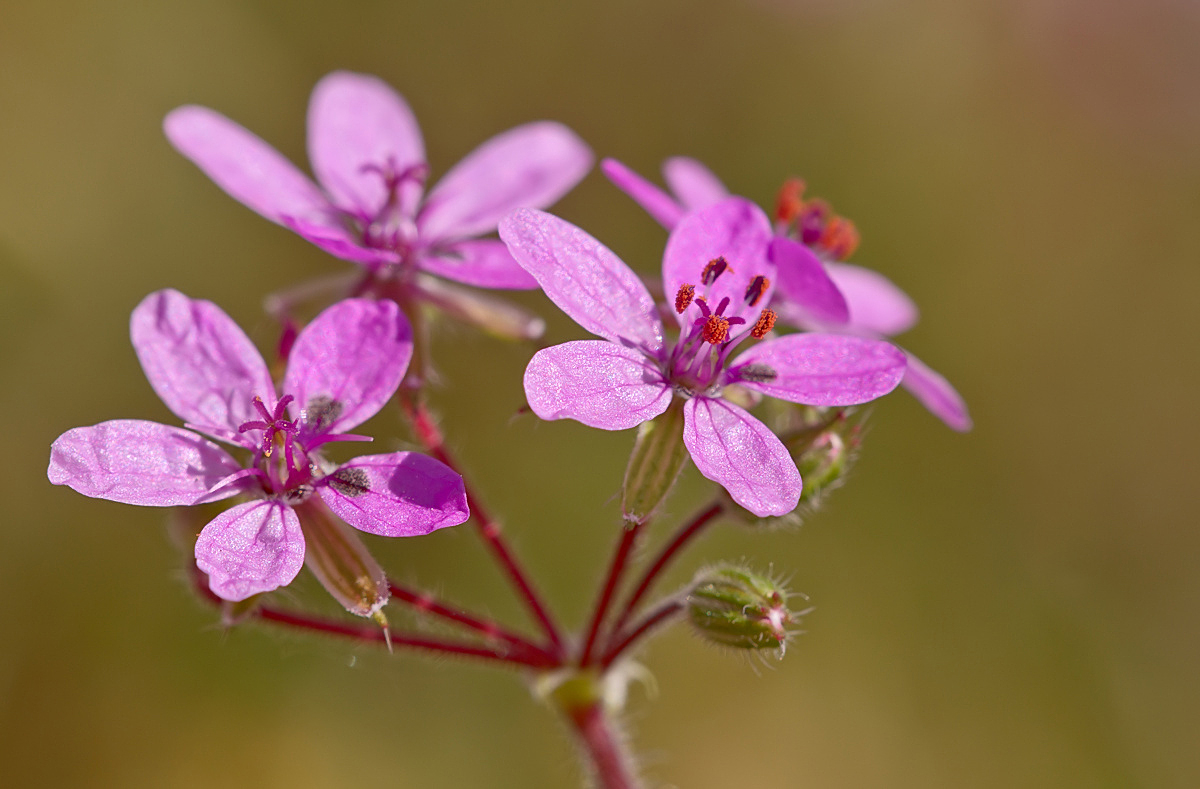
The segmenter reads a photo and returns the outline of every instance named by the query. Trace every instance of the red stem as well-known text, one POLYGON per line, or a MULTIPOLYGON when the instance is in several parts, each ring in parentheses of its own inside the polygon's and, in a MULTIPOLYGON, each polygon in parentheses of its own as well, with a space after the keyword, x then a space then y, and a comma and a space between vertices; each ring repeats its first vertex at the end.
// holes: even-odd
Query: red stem
POLYGON ((579 662, 580 667, 586 667, 591 661, 595 644, 616 589, 628 563, 628 558, 634 545, 642 524, 635 522, 627 522, 624 527, 605 582, 595 607, 585 643, 579 662))
MULTIPOLYGON (((559 629, 503 538, 499 524, 488 515, 463 475, 468 505, 479 532, 494 556, 518 591, 520 596, 543 629, 551 644, 550 653, 558 660, 564 655, 563 640, 559 629)), ((446 448, 443 437, 422 403, 414 396, 403 396, 402 392, 400 402, 415 431, 418 439, 434 457, 458 473, 463 474, 446 448)))
POLYGON ((541 647, 516 634, 510 632, 494 621, 470 614, 438 602, 432 595, 410 589, 389 581, 389 589, 394 599, 407 604, 420 611, 428 613, 456 623, 478 632, 486 638, 501 640, 519 649, 543 656, 549 660, 553 660, 553 656, 541 647))
POLYGON ((601 701, 566 710, 566 715, 586 750, 592 766, 598 786, 602 789, 636 789, 640 785, 633 773, 624 749, 606 719, 601 701))
POLYGON ((627 634, 623 635, 618 631, 614 630, 613 640, 615 644, 609 647, 600 662, 602 669, 607 670, 616 659, 636 642, 651 630, 684 610, 684 603, 679 600, 669 600, 646 616, 641 622, 627 634))
POLYGON ((718 501, 696 516, 679 530, 669 544, 664 547, 653 563, 643 574, 635 590, 625 604, 613 628, 614 633, 619 632, 632 614, 637 605, 649 590, 665 568, 689 541, 699 534, 724 508, 724 504, 718 501))

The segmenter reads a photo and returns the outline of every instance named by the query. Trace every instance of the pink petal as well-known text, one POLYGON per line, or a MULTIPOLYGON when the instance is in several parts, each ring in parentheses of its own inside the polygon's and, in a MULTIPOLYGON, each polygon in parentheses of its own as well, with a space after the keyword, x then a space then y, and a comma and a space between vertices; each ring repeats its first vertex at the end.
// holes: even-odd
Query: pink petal
POLYGON ((575 133, 557 122, 536 122, 517 127, 489 139, 452 168, 430 192, 418 220, 422 237, 433 239, 461 239, 495 231, 499 220, 517 208, 547 208, 569 191, 591 170, 592 152, 575 133))
POLYGON ((346 299, 327 308, 300 332, 289 356, 284 392, 293 395, 292 414, 305 413, 302 435, 312 436, 346 432, 374 415, 396 391, 407 369, 413 350, 411 327, 397 305, 389 300, 346 299))
POLYGON ((801 243, 784 237, 777 237, 771 241, 769 255, 776 265, 779 282, 778 294, 784 296, 821 324, 843 325, 851 318, 847 301, 815 254, 801 243))
POLYGON ((577 227, 552 215, 537 210, 519 209, 502 220, 499 229, 500 236, 517 262, 537 280, 550 300, 586 330, 619 344, 637 346, 649 353, 657 353, 663 346, 663 328, 653 300, 642 281, 618 258, 598 241, 577 227))
POLYGON ((336 229, 337 222, 328 199, 307 176, 266 142, 226 117, 208 108, 191 105, 175 109, 165 117, 164 132, 173 146, 196 165, 229 195, 266 218, 282 225, 287 218, 336 229))
POLYGON ((334 227, 285 218, 284 225, 311 243, 340 259, 363 264, 372 267, 387 263, 399 263, 402 257, 391 250, 364 247, 357 236, 341 226, 334 227))
MULTIPOLYGON (((423 141, 416 119, 404 99, 382 80, 368 75, 339 71, 323 77, 314 88, 308 110, 308 150, 314 173, 339 206, 345 210, 374 218, 390 198, 384 176, 387 171, 396 176, 413 167, 426 164, 423 141)), ((421 180, 409 178, 399 189, 401 211, 412 216, 423 189, 421 180)))
POLYGON ((463 481, 460 475, 433 458, 415 452, 398 452, 390 454, 359 457, 344 465, 321 481, 319 488, 321 497, 334 513, 355 528, 375 535, 395 537, 424 535, 438 529, 462 523, 468 519, 469 513, 463 481))
POLYGON ((88 427, 75 428, 61 435, 52 445, 47 478, 54 484, 65 485, 86 496, 145 506, 176 506, 223 499, 240 492, 236 487, 227 487, 208 496, 209 490, 219 481, 241 469, 240 465, 220 447, 191 431, 142 420, 112 420, 88 427))
POLYGON ((697 160, 687 157, 672 157, 663 164, 663 174, 667 185, 688 212, 708 207, 730 196, 726 187, 708 168, 697 160))
POLYGON ((763 342, 739 356, 729 373, 729 380, 737 381, 747 388, 788 401, 818 406, 840 406, 864 403, 890 392, 898 385, 905 372, 906 358, 903 352, 886 342, 849 336, 804 333, 794 334, 763 342), (773 377, 763 379, 767 370, 774 373, 773 377))
MULTIPOLYGON (((730 297, 730 305, 724 314, 744 317, 752 323, 769 303, 776 273, 774 264, 768 260, 767 253, 773 234, 769 220, 758 206, 741 197, 729 198, 707 208, 687 214, 670 234, 663 259, 664 287, 668 300, 673 299, 682 284, 695 285, 695 296, 706 298, 710 307, 715 309, 724 297, 730 297), (709 289, 702 286, 701 277, 707 263, 719 257, 724 257, 729 267, 709 289), (754 277, 759 275, 766 277, 769 283, 753 307, 746 302, 747 289, 754 277)), ((679 317, 682 324, 690 322, 697 314, 694 308, 679 317)))
POLYGON ((795 463, 780 440, 763 424, 740 407, 723 400, 701 397, 687 401, 685 405, 684 443, 701 474, 723 486, 738 505, 761 517, 786 515, 797 506, 802 489, 802 480, 795 463))
POLYGON ((849 306, 849 320, 853 327, 886 336, 899 334, 913 327, 918 319, 918 311, 914 302, 899 288, 887 278, 873 270, 850 264, 830 262, 825 265, 829 275, 844 296, 849 306))
POLYGON ((428 254, 422 257, 419 264, 422 269, 442 277, 466 284, 493 289, 531 289, 539 287, 537 281, 516 262, 502 241, 489 239, 458 242, 439 254, 428 254))
POLYGON ((668 230, 672 230, 682 217, 684 209, 674 198, 615 159, 607 158, 601 161, 600 169, 611 182, 635 201, 657 221, 668 230))
POLYGON ((242 441, 238 428, 242 423, 259 418, 252 399, 259 395, 270 407, 275 399, 275 387, 267 367, 257 349, 232 319, 211 302, 191 299, 175 290, 162 290, 149 295, 134 310, 131 319, 132 343, 151 386, 169 408, 184 420, 218 437, 253 447, 253 441, 242 441))
POLYGON ((524 384, 528 401, 533 411, 541 418, 547 420, 570 418, 592 427, 610 430, 627 429, 658 416, 669 407, 672 395, 661 374, 641 352, 604 341, 574 341, 543 349, 534 355, 525 371, 524 384))
POLYGON ((964 401, 959 394, 944 377, 932 370, 912 354, 907 353, 908 366, 902 383, 927 409, 954 430, 961 432, 969 431, 973 425, 964 401))
POLYGON ((198 568, 208 575, 211 590, 224 600, 239 601, 259 593, 270 591, 290 583, 303 565, 305 545, 298 518, 292 508, 278 501, 266 500, 240 504, 220 514, 203 528, 195 547, 195 557, 198 568))

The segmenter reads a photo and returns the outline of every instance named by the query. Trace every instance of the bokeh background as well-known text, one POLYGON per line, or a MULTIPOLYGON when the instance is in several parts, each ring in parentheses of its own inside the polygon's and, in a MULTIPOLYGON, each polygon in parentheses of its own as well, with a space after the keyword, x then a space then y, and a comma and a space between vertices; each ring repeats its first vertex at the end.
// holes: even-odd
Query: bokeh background
MULTIPOLYGON (((579 783, 569 738, 516 675, 250 626, 226 633, 186 588, 162 512, 85 499, 45 480, 49 444, 64 429, 122 416, 174 420, 147 386, 127 340, 128 312, 149 291, 168 286, 220 303, 265 347, 276 332, 259 307, 265 292, 347 267, 233 202, 164 142, 161 117, 180 103, 206 103, 244 124, 302 163, 307 92, 322 74, 339 67, 380 74, 408 98, 422 124, 435 177, 486 137, 524 121, 553 117, 646 174, 674 153, 702 158, 738 192, 767 203, 784 177, 797 174, 857 222, 865 239, 856 259, 887 273, 923 306, 922 323, 901 341, 957 384, 972 408, 976 430, 955 435, 901 393, 880 403, 852 481, 798 530, 758 534, 729 524, 711 533, 672 577, 680 584, 703 562, 729 556, 788 573, 816 607, 783 662, 765 664, 719 651, 676 628, 640 655, 660 680, 653 702, 635 685, 627 718, 653 785, 688 787, 1192 787, 1200 785, 1200 577, 1197 573, 1197 310, 1200 306, 1200 7, 1185 0, 759 0, 560 2, 15 2, 0 6, 0 398, 6 441, 0 460, 0 785, 27 787, 560 787, 579 783)), ((436 344, 445 386, 435 395, 452 442, 565 622, 581 623, 606 560, 619 511, 613 498, 633 436, 520 417, 520 374, 531 350, 449 325, 436 344)), ((523 626, 523 613, 466 527, 419 540, 373 542, 395 574, 523 626)), ((585 227, 644 272, 656 269, 665 234, 595 172, 555 211, 585 227)), ((708 487, 689 469, 658 533, 706 500, 708 487)), ((577 338, 580 331, 534 294, 523 301, 549 317, 549 340, 577 338)), ((376 435, 398 435, 394 414, 375 421, 376 435)), ((317 601, 308 582, 288 595, 317 601)))

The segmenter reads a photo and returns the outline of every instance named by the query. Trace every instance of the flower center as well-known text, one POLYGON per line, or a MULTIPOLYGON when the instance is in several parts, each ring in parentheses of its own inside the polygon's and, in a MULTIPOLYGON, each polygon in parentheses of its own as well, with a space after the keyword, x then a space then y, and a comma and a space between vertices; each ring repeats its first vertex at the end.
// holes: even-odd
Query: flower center
POLYGON ((261 432, 256 462, 257 474, 268 492, 273 493, 297 489, 309 479, 307 453, 297 440, 300 430, 298 423, 286 418, 288 405, 295 399, 289 394, 281 398, 272 410, 268 410, 262 398, 256 395, 251 400, 261 419, 244 422, 239 427, 239 433, 261 432), (282 444, 283 450, 282 460, 271 461, 277 444, 282 444))
POLYGON ((386 199, 373 215, 360 213, 350 216, 361 232, 364 244, 369 247, 393 250, 406 257, 416 243, 418 232, 412 217, 407 214, 401 202, 401 188, 408 183, 424 185, 430 169, 424 162, 399 169, 393 157, 389 157, 385 163, 363 165, 359 172, 375 174, 382 180, 386 194, 386 199))

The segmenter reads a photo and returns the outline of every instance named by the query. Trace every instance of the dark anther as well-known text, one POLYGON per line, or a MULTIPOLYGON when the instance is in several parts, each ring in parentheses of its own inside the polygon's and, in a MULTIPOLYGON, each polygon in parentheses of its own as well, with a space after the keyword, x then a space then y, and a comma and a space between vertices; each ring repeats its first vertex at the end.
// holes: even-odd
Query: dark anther
POLYGON ((711 286, 729 267, 727 261, 722 257, 717 257, 707 263, 703 271, 701 280, 704 285, 711 286))
POLYGON ((745 293, 745 299, 747 304, 752 307, 756 306, 762 298, 766 290, 770 285, 770 280, 762 275, 758 275, 752 280, 745 293))

